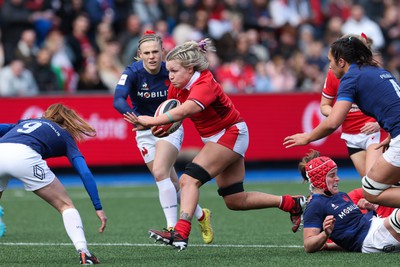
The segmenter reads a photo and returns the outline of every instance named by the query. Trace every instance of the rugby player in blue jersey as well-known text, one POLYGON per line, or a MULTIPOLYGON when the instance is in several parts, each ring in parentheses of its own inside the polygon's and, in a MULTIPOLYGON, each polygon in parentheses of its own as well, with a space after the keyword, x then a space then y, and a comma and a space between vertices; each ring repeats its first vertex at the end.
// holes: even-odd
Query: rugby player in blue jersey
POLYGON ((94 178, 75 142, 82 141, 87 136, 96 136, 96 131, 73 110, 61 104, 52 104, 44 113, 42 118, 21 120, 16 124, 0 124, 0 199, 7 186, 10 178, 13 177, 21 181, 27 191, 32 191, 51 205, 61 213, 64 225, 67 233, 79 254, 81 264, 96 264, 100 261, 89 252, 80 215, 62 184, 48 166, 45 159, 56 157, 66 156, 70 162, 79 174, 88 193, 101 223, 99 233, 103 232, 106 226, 107 218, 103 210, 94 178))
MULTIPOLYGON (((163 60, 163 46, 162 39, 159 35, 152 31, 146 31, 138 43, 138 56, 137 61, 128 66, 122 74, 115 91, 114 98, 114 107, 122 114, 133 112, 137 115, 144 115, 153 116, 158 106, 167 99, 168 89, 170 83, 167 69, 163 60), (132 105, 127 103, 128 95, 132 105)), ((165 216, 167 225, 165 229, 167 232, 173 230, 177 222, 179 187, 178 176, 174 168, 175 163, 183 141, 183 127, 181 126, 177 131, 166 137, 158 138, 153 135, 150 129, 151 128, 136 132, 136 138, 137 146, 140 151, 145 163, 155 179, 159 193, 159 200, 165 216)), ((211 226, 211 212, 207 209, 202 209, 198 204, 194 215, 198 220, 202 234, 203 241, 207 244, 213 242, 213 230, 211 226)))
POLYGON ((311 199, 307 205, 304 214, 304 223, 303 238, 305 251, 309 253, 316 252, 322 250, 344 250, 356 252, 370 253, 385 252, 400 252, 400 235, 398 229, 398 223, 400 220, 400 214, 397 209, 394 209, 390 216, 385 218, 381 218, 377 216, 375 210, 369 211, 364 215, 359 208, 351 199, 347 193, 339 191, 339 183, 340 179, 337 174, 337 164, 329 157, 320 156, 319 152, 313 150, 307 155, 302 160, 299 164, 299 169, 305 181, 310 182, 310 187, 312 194, 311 199), (327 243, 328 239, 335 243, 327 243))
MULTIPOLYGON (((363 113, 376 119, 379 124, 390 135, 376 148, 389 147, 375 162, 372 167, 362 179, 363 194, 369 202, 385 206, 400 208, 400 187, 393 186, 400 181, 400 84, 391 73, 380 67, 374 59, 371 50, 360 40, 351 36, 338 39, 331 44, 328 56, 330 68, 336 77, 340 79, 337 100, 328 117, 309 133, 301 133, 286 137, 283 143, 287 148, 297 146, 304 145, 327 136, 334 132, 343 122, 353 103, 356 103, 363 113)), ((400 234, 400 222, 395 222, 396 230, 400 234)))

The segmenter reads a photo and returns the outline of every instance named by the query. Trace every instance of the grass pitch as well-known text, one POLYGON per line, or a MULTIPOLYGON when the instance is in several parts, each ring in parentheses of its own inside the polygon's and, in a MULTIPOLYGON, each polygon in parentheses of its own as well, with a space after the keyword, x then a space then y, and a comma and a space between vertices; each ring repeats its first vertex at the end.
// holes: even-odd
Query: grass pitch
MULTIPOLYGON (((229 211, 216 192, 217 187, 213 182, 201 189, 200 206, 209 208, 212 212, 212 222, 215 233, 214 243, 210 245, 203 244, 197 222, 193 220, 188 249, 179 252, 171 247, 159 244, 148 238, 147 230, 151 228, 162 229, 165 225, 165 220, 159 203, 156 185, 115 187, 100 187, 99 191, 105 211, 109 219, 106 231, 102 234, 98 233, 99 222, 86 192, 83 188, 67 187, 68 192, 81 214, 90 250, 98 257, 104 266, 250 266, 375 266, 398 266, 398 254, 368 254, 341 252, 323 252, 307 255, 302 248, 302 232, 292 234, 289 214, 275 208, 249 211, 229 211)), ((22 189, 9 189, 4 192, 0 203, 5 209, 4 221, 7 226, 7 234, 0 239, 0 266, 78 266, 79 259, 63 227, 61 216, 50 206, 31 192, 27 192, 22 189)), ((285 194, 308 194, 307 184, 288 182, 270 183, 246 183, 245 187, 247 191, 256 190, 278 195, 285 194)), ((360 186, 360 181, 342 181, 340 190, 347 191, 360 186)))

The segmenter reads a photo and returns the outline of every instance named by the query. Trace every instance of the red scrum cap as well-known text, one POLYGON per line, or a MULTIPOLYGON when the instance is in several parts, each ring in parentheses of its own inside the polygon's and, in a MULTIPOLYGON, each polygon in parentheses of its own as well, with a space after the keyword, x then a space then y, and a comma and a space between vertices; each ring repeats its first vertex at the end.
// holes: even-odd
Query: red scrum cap
POLYGON ((322 189, 325 191, 329 191, 326 182, 326 177, 329 172, 337 167, 336 163, 330 158, 328 157, 322 156, 313 159, 307 163, 305 168, 306 174, 310 182, 314 187, 322 189))

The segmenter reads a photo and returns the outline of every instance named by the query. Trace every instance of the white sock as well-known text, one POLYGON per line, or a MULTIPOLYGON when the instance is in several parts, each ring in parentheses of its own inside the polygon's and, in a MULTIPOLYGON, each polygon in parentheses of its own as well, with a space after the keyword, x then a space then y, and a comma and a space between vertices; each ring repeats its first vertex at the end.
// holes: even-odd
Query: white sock
POLYGON ((198 220, 202 217, 203 213, 202 208, 197 204, 196 208, 194 212, 194 217, 198 218, 196 219, 198 220))
POLYGON ((82 221, 79 212, 74 208, 73 208, 65 210, 62 214, 62 216, 65 228, 67 233, 69 237, 73 243, 77 251, 80 250, 85 251, 83 252, 88 253, 87 243, 84 232, 82 221))
MULTIPOLYGON (((202 216, 203 214, 202 208, 197 204, 196 209, 195 208, 194 214, 193 216, 197 218, 198 221, 202 216)), ((178 202, 180 203, 180 196, 181 190, 179 190, 177 194, 178 198, 178 202)))
POLYGON ((156 183, 159 191, 159 197, 160 203, 164 213, 167 223, 167 227, 174 227, 177 222, 178 203, 176 190, 175 187, 170 178, 168 178, 156 183))

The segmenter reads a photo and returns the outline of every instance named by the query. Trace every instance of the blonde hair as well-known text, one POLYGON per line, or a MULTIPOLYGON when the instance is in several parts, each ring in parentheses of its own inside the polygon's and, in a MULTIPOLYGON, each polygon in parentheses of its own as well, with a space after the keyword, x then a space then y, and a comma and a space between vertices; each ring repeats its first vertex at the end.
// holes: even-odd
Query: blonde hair
POLYGON ((177 46, 168 53, 166 57, 166 61, 176 60, 180 61, 181 65, 185 68, 193 67, 194 71, 198 71, 200 72, 208 68, 209 63, 205 55, 209 51, 215 52, 216 50, 210 39, 207 38, 198 42, 194 41, 190 41, 186 42, 181 45, 177 46))
MULTIPOLYGON (((138 54, 141 49, 140 48, 142 44, 149 41, 153 41, 159 43, 161 49, 162 51, 163 43, 161 36, 155 33, 154 31, 149 30, 144 33, 144 34, 140 39, 138 42, 138 54)), ((138 56, 134 58, 136 59, 135 60, 139 61, 142 59, 138 56)))
POLYGON ((73 110, 60 103, 56 103, 48 107, 44 113, 43 118, 50 120, 56 123, 67 130, 72 136, 75 141, 81 141, 85 139, 85 136, 93 137, 96 136, 96 130, 92 127, 81 117, 73 110))

